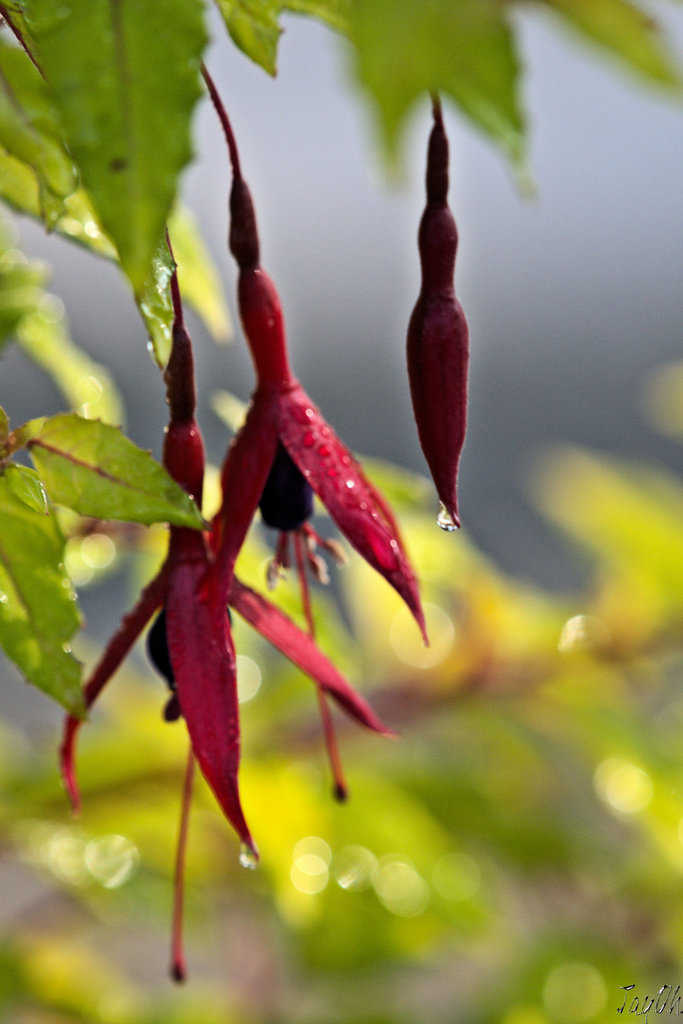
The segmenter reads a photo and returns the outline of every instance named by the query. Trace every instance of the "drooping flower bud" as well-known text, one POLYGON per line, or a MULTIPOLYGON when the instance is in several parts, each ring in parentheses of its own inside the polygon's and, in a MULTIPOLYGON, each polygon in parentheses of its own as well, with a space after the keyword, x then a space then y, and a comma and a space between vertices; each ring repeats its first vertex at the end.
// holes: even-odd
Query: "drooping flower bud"
POLYGON ((452 530, 460 526, 456 488, 458 466, 466 432, 467 386, 469 344, 467 322, 455 294, 453 278, 458 237, 454 218, 447 204, 449 151, 439 102, 436 98, 433 105, 434 123, 429 142, 426 179, 427 204, 420 224, 418 239, 422 273, 422 288, 409 323, 407 339, 407 361, 413 408, 421 446, 429 467, 441 504, 438 522, 443 529, 452 530))

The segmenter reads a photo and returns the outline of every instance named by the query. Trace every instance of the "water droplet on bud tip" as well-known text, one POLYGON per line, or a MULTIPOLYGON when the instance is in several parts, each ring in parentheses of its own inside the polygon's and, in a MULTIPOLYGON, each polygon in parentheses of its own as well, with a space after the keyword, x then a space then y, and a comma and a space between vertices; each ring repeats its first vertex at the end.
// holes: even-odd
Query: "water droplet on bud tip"
POLYGON ((459 529, 459 523, 456 522, 448 511, 443 502, 440 502, 439 510, 436 521, 439 527, 446 532, 452 532, 459 529))
POLYGON ((258 864, 258 855, 255 850, 246 843, 243 843, 240 848, 239 860, 240 864, 243 868, 252 870, 256 868, 258 864))

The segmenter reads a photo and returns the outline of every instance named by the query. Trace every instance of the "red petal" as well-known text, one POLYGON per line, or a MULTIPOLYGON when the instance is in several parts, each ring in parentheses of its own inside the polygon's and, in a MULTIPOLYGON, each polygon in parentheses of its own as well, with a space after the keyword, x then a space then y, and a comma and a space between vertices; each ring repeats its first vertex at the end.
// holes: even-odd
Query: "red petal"
POLYGON ((225 605, 212 598, 212 591, 206 586, 207 564, 201 537, 197 535, 195 557, 191 557, 186 544, 184 561, 175 563, 169 582, 166 604, 167 638, 179 701, 198 763, 226 816, 244 843, 255 853, 255 847, 242 811, 237 782, 240 746, 234 646, 229 628, 225 605))
POLYGON ((244 425, 233 440, 226 456, 222 472, 222 507, 214 521, 211 541, 215 554, 217 575, 226 595, 237 557, 257 508, 274 458, 277 445, 276 419, 278 408, 278 394, 273 392, 256 390, 244 425))
MULTIPOLYGON (((135 606, 122 620, 119 628, 109 642, 100 660, 84 687, 85 708, 90 708, 106 684, 129 652, 152 615, 164 603, 169 573, 168 560, 157 575, 145 588, 135 606)), ((75 771, 75 742, 82 720, 69 715, 65 721, 62 742, 59 753, 62 776, 73 810, 77 811, 81 805, 75 771)))
POLYGON ((298 384, 281 395, 278 427, 281 440, 296 464, 315 491, 342 532, 363 557, 396 589, 411 610, 427 643, 424 617, 419 598, 416 578, 406 554, 394 516, 386 502, 366 478, 360 466, 298 384))
POLYGON ((367 703, 359 696, 336 668, 320 650, 308 634, 301 630, 287 615, 256 592, 233 577, 230 594, 230 605, 273 645, 331 696, 349 715, 368 728, 386 735, 393 735, 393 731, 384 725, 367 703))

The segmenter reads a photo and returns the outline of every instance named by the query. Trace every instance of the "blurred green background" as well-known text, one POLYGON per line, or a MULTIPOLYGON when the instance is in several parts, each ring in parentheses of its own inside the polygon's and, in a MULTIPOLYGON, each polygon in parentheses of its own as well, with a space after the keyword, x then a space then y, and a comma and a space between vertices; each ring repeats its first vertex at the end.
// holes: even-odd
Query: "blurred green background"
MULTIPOLYGON (((683 491, 673 477, 644 466, 565 448, 538 469, 534 494, 539 507, 590 561, 589 582, 583 592, 562 599, 506 577, 472 547, 465 535, 445 536, 435 525, 429 485, 421 478, 374 463, 370 469, 397 506, 414 559, 420 567, 432 646, 425 650, 398 597, 355 558, 339 577, 348 633, 324 591, 314 594, 322 644, 403 737, 390 741, 339 723, 352 796, 342 808, 332 801, 311 685, 242 623, 235 624, 243 699, 243 800, 263 857, 258 871, 240 869, 236 842, 203 786, 197 786, 188 852, 187 937, 190 983, 179 991, 166 981, 172 866, 186 743, 181 725, 161 722, 164 687, 142 663, 128 662, 83 732, 79 762, 84 810, 80 821, 69 821, 54 765, 54 737, 40 745, 3 723, 0 768, 2 830, 0 1003, 2 1024, 111 1024, 279 1022, 572 1024, 612 1021, 631 983, 653 994, 683 976, 683 699, 681 695, 683 591, 683 491)), ((94 588, 117 566, 112 542, 99 535, 70 542, 70 570, 94 588)), ((140 560, 120 559, 135 589, 141 569, 163 550, 163 531, 139 531, 140 560)), ((269 550, 255 535, 240 568, 246 577, 261 572, 269 550)), ((284 604, 297 607, 295 585, 282 583, 284 604)), ((671 391, 673 370, 660 383, 671 391)))
MULTIPOLYGON (((528 101, 535 127, 531 155, 541 199, 524 208, 500 160, 448 113, 454 146, 453 203, 461 228, 458 281, 473 330, 472 409, 462 480, 465 532, 449 537, 436 528, 432 487, 419 475, 375 461, 369 469, 394 503, 420 576, 433 645, 426 651, 394 593, 355 559, 313 598, 321 645, 401 736, 384 740, 337 719, 352 800, 342 808, 332 800, 312 685, 241 623, 235 623, 243 700, 243 802, 263 860, 257 872, 240 868, 236 840, 201 782, 196 787, 188 853, 186 931, 190 983, 174 989, 167 978, 173 862, 187 744, 181 727, 160 719, 166 692, 139 649, 118 674, 82 734, 79 758, 84 814, 70 819, 56 769, 59 711, 24 686, 3 661, 0 784, 0 1024, 600 1024, 616 1020, 630 984, 641 1008, 666 985, 683 985, 683 492, 678 471, 683 434, 680 293, 680 111, 609 77, 601 65, 566 55, 542 21, 520 19, 533 63, 528 101)), ((319 28, 289 25, 280 78, 275 84, 228 55, 217 74, 229 88, 262 218, 268 264, 284 291, 297 370, 349 445, 416 467, 422 463, 408 411, 401 339, 418 284, 414 232, 422 205, 425 119, 410 127, 409 189, 387 195, 386 182, 368 174, 368 127, 341 88, 341 60, 319 28)), ((136 314, 115 271, 23 224, 25 247, 57 262, 53 289, 65 299, 75 337, 122 382, 131 437, 158 452, 167 410, 136 314)), ((127 528, 72 537, 67 558, 92 630, 76 652, 88 664, 163 555, 164 531, 127 528)), ((224 267, 225 166, 221 140, 201 122, 203 155, 186 182, 219 266, 224 267)), ((3 400, 15 423, 65 401, 53 386, 29 375, 21 349, 3 351, 3 400)), ((203 398, 220 382, 247 397, 253 376, 245 353, 216 351, 193 321, 203 398)), ((62 348, 49 370, 65 388, 102 370, 62 348)), ((239 571, 260 587, 272 540, 255 530, 239 571)), ((204 402, 201 414, 213 461, 221 458, 226 433, 204 402)), ((292 581, 278 592, 293 615, 300 613, 292 581)), ((62 308, 51 299, 43 311, 56 331, 62 308)))

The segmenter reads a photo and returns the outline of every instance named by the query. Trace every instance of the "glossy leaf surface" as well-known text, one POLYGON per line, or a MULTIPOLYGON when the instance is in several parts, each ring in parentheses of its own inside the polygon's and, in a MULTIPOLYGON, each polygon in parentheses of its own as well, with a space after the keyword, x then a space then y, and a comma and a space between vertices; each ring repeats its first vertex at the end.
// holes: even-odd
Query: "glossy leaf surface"
POLYGON ((137 447, 118 430, 98 421, 86 420, 72 414, 62 414, 29 424, 30 436, 28 444, 32 458, 44 482, 51 499, 82 514, 102 519, 116 519, 141 523, 166 522, 200 529, 203 521, 193 501, 171 478, 166 471, 150 454, 137 447))

